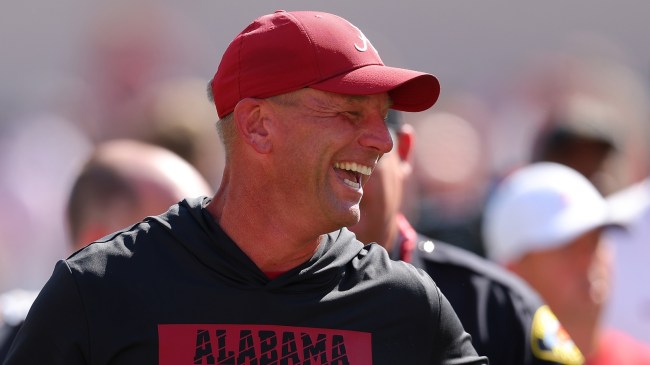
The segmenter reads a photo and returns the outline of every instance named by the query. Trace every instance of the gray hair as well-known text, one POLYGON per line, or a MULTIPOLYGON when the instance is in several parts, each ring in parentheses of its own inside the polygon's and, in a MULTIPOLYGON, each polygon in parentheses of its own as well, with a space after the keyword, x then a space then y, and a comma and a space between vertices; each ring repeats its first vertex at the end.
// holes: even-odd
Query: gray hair
MULTIPOLYGON (((233 112, 221 118, 216 122, 216 129, 218 133, 219 137, 225 148, 226 158, 229 156, 232 149, 232 143, 235 138, 236 134, 236 128, 234 124, 233 118, 233 112)), ((214 104, 214 96, 212 88, 212 79, 207 85, 207 96, 209 101, 214 104)))

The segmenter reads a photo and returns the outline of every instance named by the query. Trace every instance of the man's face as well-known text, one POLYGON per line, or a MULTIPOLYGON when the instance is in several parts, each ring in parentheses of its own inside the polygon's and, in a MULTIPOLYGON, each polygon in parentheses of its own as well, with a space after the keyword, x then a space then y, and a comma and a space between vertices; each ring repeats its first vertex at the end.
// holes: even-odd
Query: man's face
POLYGON ((607 244, 600 243, 602 228, 587 232, 570 243, 561 247, 530 253, 522 258, 515 271, 535 288, 558 316, 562 322, 567 322, 585 317, 595 318, 600 313, 602 306, 608 295, 611 282, 611 259, 607 244))
MULTIPOLYGON (((359 223, 350 228, 363 243, 376 242, 388 248, 392 245, 393 234, 395 230, 395 217, 400 212, 402 197, 403 185, 406 177, 405 160, 404 162, 395 147, 391 152, 384 155, 380 160, 372 176, 364 187, 364 196, 360 203, 361 211, 361 218, 359 223)), ((401 133, 394 133, 395 139, 399 144, 401 133)))
POLYGON ((384 121, 390 105, 387 93, 367 96, 345 96, 306 88, 291 94, 289 99, 284 98, 279 101, 272 100, 274 127, 278 132, 273 144, 274 163, 270 171, 272 179, 277 179, 280 183, 274 185, 270 193, 278 194, 278 198, 292 204, 291 211, 297 220, 306 219, 319 226, 326 225, 329 231, 357 223, 360 215, 359 206, 363 192, 363 187, 380 157, 392 149, 392 140, 384 121))

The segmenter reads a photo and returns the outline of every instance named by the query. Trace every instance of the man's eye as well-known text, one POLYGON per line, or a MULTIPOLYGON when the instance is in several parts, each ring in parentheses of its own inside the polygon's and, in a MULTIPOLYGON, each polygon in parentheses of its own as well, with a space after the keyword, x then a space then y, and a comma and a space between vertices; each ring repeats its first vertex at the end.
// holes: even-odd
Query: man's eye
POLYGON ((359 119, 360 118, 360 114, 359 112, 347 111, 346 112, 342 112, 343 116, 347 118, 348 119, 355 121, 359 119))

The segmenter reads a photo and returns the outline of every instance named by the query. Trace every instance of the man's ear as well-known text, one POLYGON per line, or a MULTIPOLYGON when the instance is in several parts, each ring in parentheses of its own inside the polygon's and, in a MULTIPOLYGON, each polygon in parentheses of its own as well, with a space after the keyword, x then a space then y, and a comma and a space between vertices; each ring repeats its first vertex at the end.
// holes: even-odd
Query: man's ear
POLYGON ((271 149, 271 143, 267 126, 267 117, 262 106, 264 100, 253 98, 245 98, 238 102, 234 110, 234 121, 243 140, 259 153, 268 153, 271 149))
POLYGON ((399 129, 396 134, 397 139, 396 144, 397 152, 399 156, 402 167, 405 171, 404 172, 408 175, 412 170, 410 158, 413 151, 414 135, 414 130, 412 126, 408 124, 403 124, 399 129))

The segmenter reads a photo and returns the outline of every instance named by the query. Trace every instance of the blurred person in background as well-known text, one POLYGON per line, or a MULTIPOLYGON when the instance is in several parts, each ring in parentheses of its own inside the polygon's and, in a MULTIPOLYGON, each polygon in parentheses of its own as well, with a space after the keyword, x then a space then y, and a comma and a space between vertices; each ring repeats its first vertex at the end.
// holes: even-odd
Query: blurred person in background
POLYGON ((213 190, 202 175, 187 161, 171 151, 161 147, 133 140, 119 139, 105 142, 99 145, 85 164, 72 186, 67 205, 67 219, 70 237, 75 251, 87 244, 141 220, 146 216, 162 214, 172 205, 185 198, 209 195, 213 190))
POLYGON ((413 149, 414 172, 405 196, 406 205, 404 213, 409 217, 418 231, 432 238, 437 239, 453 244, 480 255, 484 255, 480 234, 481 209, 489 187, 490 157, 484 138, 485 129, 489 129, 489 116, 483 101, 474 96, 460 93, 442 100, 440 108, 416 117, 411 117, 409 124, 413 126, 419 142, 413 149))
POLYGON ((624 364, 629 365, 650 364, 650 349, 627 334, 613 330, 603 324, 602 317, 604 307, 610 298, 612 261, 610 246, 603 239, 603 230, 620 229, 613 217, 603 197, 588 179, 575 170, 560 164, 549 162, 539 162, 516 169, 499 184, 486 206, 483 230, 488 257, 520 276, 534 288, 557 316, 586 358, 586 365, 624 364))
POLYGON ((554 162, 569 166, 583 175, 605 196, 621 184, 608 167, 617 151, 622 151, 624 147, 622 124, 612 107, 608 106, 605 102, 583 95, 570 95, 549 110, 546 120, 538 131, 533 147, 531 162, 539 162, 543 161, 554 162))
MULTIPOLYGON (((644 75, 628 65, 628 55, 615 43, 608 39, 591 34, 574 35, 568 36, 565 45, 555 50, 532 54, 529 60, 512 75, 509 81, 502 86, 502 93, 494 107, 494 125, 488 136, 493 163, 493 169, 497 175, 497 181, 513 169, 530 163, 533 156, 536 162, 543 157, 540 142, 547 142, 551 149, 565 148, 563 156, 553 152, 554 158, 560 159, 589 176, 601 193, 606 196, 640 180, 648 174, 650 152, 647 143, 650 127, 647 103, 650 99, 644 75), (592 156, 578 156, 584 152, 590 152, 592 156)), ((552 160, 547 151, 545 158, 552 160)))
POLYGON ((607 201, 617 219, 626 223, 628 228, 626 232, 611 232, 607 238, 613 244, 614 252, 614 264, 612 297, 607 306, 605 313, 605 321, 613 327, 629 333, 645 343, 650 344, 650 286, 647 282, 650 277, 650 176, 607 197, 607 201))
POLYGON ((225 162, 223 144, 218 140, 215 124, 217 120, 214 111, 214 106, 205 96, 205 83, 203 79, 192 77, 175 77, 153 84, 145 93, 143 107, 138 117, 147 128, 138 138, 143 141, 164 147, 174 152, 192 164, 207 180, 215 190, 219 185, 223 168, 225 162))
MULTIPOLYGON (((11 92, 2 95, 5 107, 0 114, 8 116, 0 121, 0 191, 5 203, 0 209, 3 255, 0 270, 0 293, 15 288, 38 290, 52 273, 49 263, 66 256, 68 251, 64 228, 63 212, 67 190, 74 176, 75 169, 96 143, 117 137, 141 139, 151 129, 141 117, 148 93, 155 84, 180 75, 197 75, 195 47, 205 38, 194 33, 196 22, 187 22, 182 11, 174 11, 173 5, 153 0, 133 1, 118 0, 109 3, 59 4, 54 12, 42 11, 30 18, 32 23, 22 21, 19 17, 27 16, 33 9, 28 6, 10 5, 6 13, 12 20, 3 22, 5 33, 12 24, 27 24, 28 34, 9 32, 15 40, 16 50, 32 56, 21 67, 34 71, 24 72, 23 81, 15 85, 2 83, 11 92), (34 57, 29 48, 37 49, 44 54, 55 54, 51 57, 34 57), (38 38, 35 44, 23 43, 21 36, 38 38), (43 67, 27 66, 38 59, 44 62, 43 67), (56 32, 49 29, 56 23, 56 32)), ((202 101, 209 106, 202 86, 202 101)), ((211 174, 210 179, 219 179, 218 174, 211 174)))
MULTIPOLYGON (((170 206, 184 198, 210 194, 212 190, 203 176, 186 161, 172 152, 160 147, 133 140, 113 140, 100 144, 91 154, 76 177, 68 196, 66 212, 70 248, 73 252, 92 242, 120 229, 125 228, 147 216, 162 214, 170 206)), ((0 364, 7 354, 10 345, 22 324, 38 291, 15 290, 0 296, 0 364)))
POLYGON ((375 169, 372 177, 364 187, 364 196, 361 202, 361 220, 355 225, 350 227, 360 241, 380 243, 389 252, 391 259, 407 261, 424 270, 431 276, 455 309, 466 331, 472 335, 472 341, 478 352, 487 355, 491 364, 510 365, 554 364, 582 364, 584 360, 580 352, 554 316, 538 295, 521 279, 498 265, 464 249, 438 240, 434 240, 416 232, 401 211, 405 184, 411 173, 412 166, 410 160, 416 140, 414 131, 410 125, 403 122, 400 113, 393 111, 388 113, 387 123, 394 142, 393 150, 383 156, 375 169))

